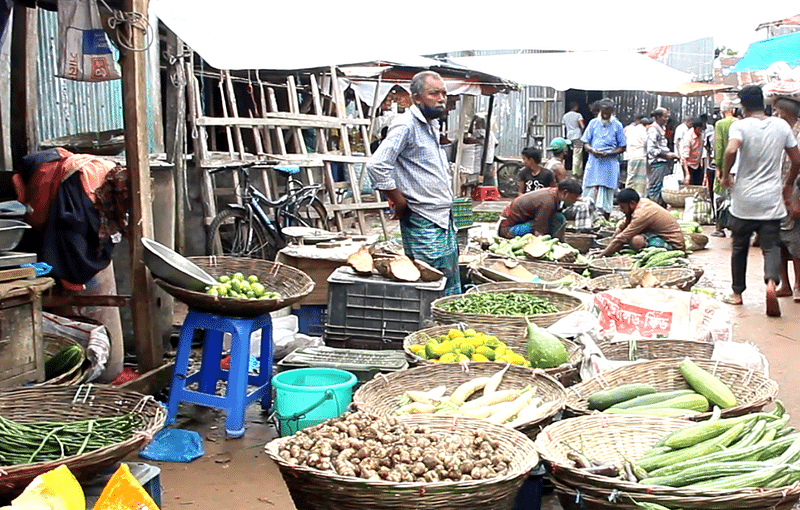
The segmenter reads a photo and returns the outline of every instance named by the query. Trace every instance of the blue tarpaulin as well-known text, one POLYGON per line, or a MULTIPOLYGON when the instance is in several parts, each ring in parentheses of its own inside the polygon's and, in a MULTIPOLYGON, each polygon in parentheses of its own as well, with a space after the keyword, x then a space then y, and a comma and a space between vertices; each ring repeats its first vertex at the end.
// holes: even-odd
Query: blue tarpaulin
POLYGON ((763 70, 768 68, 772 64, 779 61, 784 61, 792 68, 800 66, 800 32, 789 34, 760 41, 750 44, 744 55, 736 64, 732 69, 732 72, 749 72, 763 70))

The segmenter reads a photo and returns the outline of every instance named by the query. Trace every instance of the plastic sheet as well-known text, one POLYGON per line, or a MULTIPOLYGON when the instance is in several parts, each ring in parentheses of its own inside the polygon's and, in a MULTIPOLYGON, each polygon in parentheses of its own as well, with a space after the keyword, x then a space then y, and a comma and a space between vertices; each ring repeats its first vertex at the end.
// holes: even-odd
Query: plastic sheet
POLYGON ((140 457, 150 460, 165 462, 190 462, 204 455, 204 450, 203 441, 200 435, 194 431, 179 429, 165 429, 160 431, 155 435, 150 443, 139 453, 140 457))

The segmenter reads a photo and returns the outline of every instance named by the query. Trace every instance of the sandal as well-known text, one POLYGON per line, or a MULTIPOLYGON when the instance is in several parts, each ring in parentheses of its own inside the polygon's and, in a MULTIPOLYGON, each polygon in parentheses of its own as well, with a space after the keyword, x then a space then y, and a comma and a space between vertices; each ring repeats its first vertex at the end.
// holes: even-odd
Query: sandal
POLYGON ((726 295, 719 299, 725 304, 738 306, 743 304, 743 300, 740 298, 735 298, 734 296, 730 295, 726 295))
POLYGON ((800 289, 795 288, 794 290, 793 288, 793 301, 797 303, 799 303, 800 301, 800 289))
POLYGON ((780 317, 781 313, 777 295, 773 287, 773 290, 767 290, 766 295, 766 312, 767 316, 772 317, 780 317))

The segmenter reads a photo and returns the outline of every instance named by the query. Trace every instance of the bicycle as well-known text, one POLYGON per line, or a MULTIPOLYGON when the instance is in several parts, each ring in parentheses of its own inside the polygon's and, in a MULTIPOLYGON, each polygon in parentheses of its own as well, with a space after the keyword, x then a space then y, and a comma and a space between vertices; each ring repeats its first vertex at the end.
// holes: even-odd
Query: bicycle
POLYGON ((229 204, 217 213, 209 227, 209 234, 206 240, 206 254, 211 255, 226 255, 259 258, 274 260, 279 250, 288 243, 282 229, 289 226, 302 226, 315 229, 328 230, 328 211, 318 196, 322 184, 305 185, 291 176, 298 171, 292 171, 295 167, 282 167, 270 162, 253 162, 216 168, 211 173, 229 170, 238 171, 243 204, 229 204), (287 175, 286 192, 276 200, 271 200, 251 184, 248 169, 255 165, 266 165, 287 175), (271 220, 266 209, 274 209, 274 216, 271 220))
POLYGON ((506 159, 495 156, 495 160, 499 165, 497 172, 497 183, 498 189, 502 197, 507 198, 513 198, 517 196, 519 191, 519 184, 517 178, 518 173, 522 169, 522 165, 521 161, 516 161, 512 159, 506 159))

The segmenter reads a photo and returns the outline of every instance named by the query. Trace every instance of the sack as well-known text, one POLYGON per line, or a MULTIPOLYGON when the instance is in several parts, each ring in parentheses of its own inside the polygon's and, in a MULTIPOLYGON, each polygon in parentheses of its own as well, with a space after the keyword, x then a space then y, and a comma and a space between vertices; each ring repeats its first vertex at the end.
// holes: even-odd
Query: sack
POLYGON ((694 199, 693 221, 694 221, 702 225, 714 224, 714 217, 713 208, 710 199, 704 198, 697 194, 694 199))
POLYGON ((58 5, 59 37, 58 76, 78 81, 103 81, 120 79, 121 75, 109 46, 108 38, 103 28, 97 4, 94 0, 59 0, 58 5))

